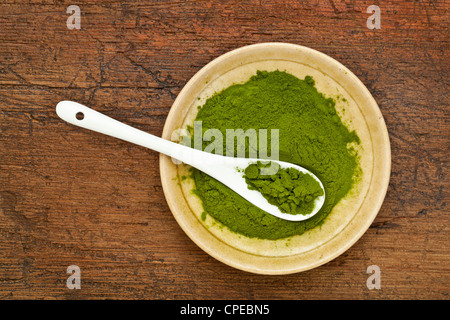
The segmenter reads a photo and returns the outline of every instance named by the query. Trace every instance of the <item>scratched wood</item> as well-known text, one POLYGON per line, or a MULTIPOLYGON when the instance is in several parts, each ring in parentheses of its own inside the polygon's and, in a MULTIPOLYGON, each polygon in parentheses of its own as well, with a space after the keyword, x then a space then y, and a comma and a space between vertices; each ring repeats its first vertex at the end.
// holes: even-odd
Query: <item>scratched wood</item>
POLYGON ((82 13, 80 30, 69 30, 66 25, 68 1, 5 1, 0 6, 0 299, 396 299, 449 299, 450 281, 448 193, 449 119, 448 89, 449 81, 449 5, 442 1, 374 1, 381 9, 381 30, 370 30, 366 27, 367 1, 158 1, 77 1, 82 13), (172 216, 162 192, 157 153, 118 140, 76 128, 61 121, 54 112, 55 105, 62 99, 75 100, 155 135, 160 135, 171 105, 183 86, 202 66, 225 52, 244 45, 270 41, 280 41, 304 45, 322 51, 346 65, 363 81, 378 102, 387 123, 392 149, 392 176, 386 200, 376 219, 362 238, 340 257, 318 268, 302 273, 283 276, 264 276, 251 274, 228 267, 200 250, 182 231, 172 216), (381 270, 381 290, 369 290, 366 285, 368 265, 378 265, 381 270), (81 268, 81 290, 68 290, 66 268, 74 264, 81 268))

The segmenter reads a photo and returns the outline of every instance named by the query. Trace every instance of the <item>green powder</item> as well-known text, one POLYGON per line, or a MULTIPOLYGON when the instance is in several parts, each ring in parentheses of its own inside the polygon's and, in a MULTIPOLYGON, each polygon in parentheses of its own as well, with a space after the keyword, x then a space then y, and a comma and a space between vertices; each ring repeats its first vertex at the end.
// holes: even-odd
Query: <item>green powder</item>
POLYGON ((284 213, 305 215, 311 213, 315 206, 314 200, 318 197, 323 195, 324 193, 318 181, 312 176, 299 171, 299 170, 292 168, 285 169, 281 168, 275 174, 267 175, 261 174, 261 169, 270 166, 270 163, 264 163, 259 162, 251 164, 245 169, 244 174, 245 179, 250 189, 259 191, 267 199, 269 203, 276 206, 284 213))
MULTIPOLYGON (((254 206, 224 185, 195 168, 193 174, 196 187, 195 192, 202 201, 205 212, 234 232, 250 237, 265 239, 279 239, 301 234, 321 224, 334 207, 350 190, 356 178, 358 170, 357 156, 351 146, 352 143, 360 143, 356 133, 345 126, 336 112, 335 100, 325 97, 316 90, 314 81, 309 75, 302 80, 285 72, 277 71, 271 72, 259 71, 247 83, 233 85, 209 98, 199 111, 196 120, 202 122, 203 130, 218 129, 226 137, 226 129, 269 129, 279 129, 279 160, 296 164, 309 170, 319 178, 324 186, 326 195, 324 204, 319 212, 311 218, 304 221, 287 221, 273 216, 254 206)), ((270 136, 269 134, 268 150, 270 155, 270 136)), ((207 146, 209 142, 203 142, 203 149, 207 146)))

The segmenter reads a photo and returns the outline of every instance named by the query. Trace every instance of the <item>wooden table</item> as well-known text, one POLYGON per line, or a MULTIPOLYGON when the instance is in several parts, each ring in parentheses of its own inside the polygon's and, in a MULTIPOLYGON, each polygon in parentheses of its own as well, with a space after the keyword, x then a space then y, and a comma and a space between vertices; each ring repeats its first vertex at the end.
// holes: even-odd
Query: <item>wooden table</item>
POLYGON ((366 26, 368 1, 232 1, 226 2, 200 1, 77 1, 81 14, 80 29, 69 29, 66 22, 72 13, 65 12, 72 2, 39 1, 35 3, 10 0, 0 6, 0 299, 311 299, 449 299, 450 284, 449 219, 447 205, 449 199, 447 170, 449 151, 449 5, 441 1, 395 1, 381 4, 381 29, 370 29, 366 26), (60 120, 55 113, 55 104, 64 99, 77 101, 150 133, 160 135, 171 105, 186 82, 209 61, 230 50, 249 44, 270 41, 288 42, 307 46, 328 54, 350 68, 365 84, 378 102, 388 127, 392 149, 392 169, 391 182, 383 207, 367 232, 354 246, 333 261, 307 272, 282 276, 255 275, 231 268, 206 254, 187 237, 175 221, 165 201, 159 176, 158 155, 154 152, 109 137, 79 129, 60 120), (366 284, 370 264, 379 266, 381 273, 381 289, 369 290, 366 284), (68 289, 66 284, 70 264, 81 268, 81 289, 68 289))

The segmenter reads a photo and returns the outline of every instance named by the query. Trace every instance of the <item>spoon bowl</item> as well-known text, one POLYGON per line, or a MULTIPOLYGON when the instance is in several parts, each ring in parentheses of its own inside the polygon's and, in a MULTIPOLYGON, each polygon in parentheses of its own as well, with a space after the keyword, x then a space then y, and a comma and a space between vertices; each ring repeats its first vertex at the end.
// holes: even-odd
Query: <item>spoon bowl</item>
POLYGON ((315 215, 323 205, 325 198, 325 191, 322 183, 315 175, 305 168, 286 162, 274 160, 269 161, 279 165, 283 169, 293 168, 299 171, 312 176, 320 185, 323 191, 323 195, 316 198, 314 204, 314 209, 307 215, 284 213, 276 206, 269 203, 259 191, 249 189, 243 173, 248 166, 259 161, 268 161, 267 159, 245 158, 237 158, 218 155, 199 150, 160 138, 127 125, 76 102, 68 101, 60 101, 56 107, 56 112, 60 118, 74 125, 104 134, 142 146, 164 154, 191 166, 207 174, 225 185, 254 205, 268 213, 279 218, 291 221, 300 221, 308 219, 315 215))

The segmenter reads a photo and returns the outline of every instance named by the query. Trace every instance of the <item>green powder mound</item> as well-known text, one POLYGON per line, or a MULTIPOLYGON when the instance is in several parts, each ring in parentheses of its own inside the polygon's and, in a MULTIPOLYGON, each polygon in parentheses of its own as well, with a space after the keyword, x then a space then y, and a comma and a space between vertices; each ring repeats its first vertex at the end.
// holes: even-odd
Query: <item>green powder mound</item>
POLYGON ((262 168, 270 166, 270 162, 265 164, 258 162, 248 166, 244 172, 244 177, 250 189, 259 191, 270 203, 278 207, 282 213, 305 215, 311 213, 315 207, 315 199, 324 194, 320 184, 312 175, 303 173, 294 168, 279 168, 276 174, 266 175, 261 173, 262 168))
MULTIPOLYGON (((335 100, 325 97, 316 90, 314 80, 308 76, 303 80, 285 72, 277 71, 271 72, 259 71, 244 84, 233 85, 209 98, 199 111, 196 120, 202 122, 203 130, 218 129, 226 137, 226 129, 268 129, 268 154, 270 155, 271 138, 270 129, 279 129, 279 160, 296 164, 305 168, 317 176, 325 187, 325 203, 316 215, 304 221, 288 221, 272 216, 253 205, 227 187, 195 168, 193 174, 196 187, 194 191, 202 201, 205 212, 234 232, 250 237, 275 240, 301 234, 320 225, 335 206, 351 189, 358 172, 358 162, 357 155, 351 147, 351 143, 360 143, 356 133, 345 126, 336 112, 335 100)), ((226 147, 226 139, 223 139, 224 151, 226 147)), ((210 142, 203 142, 204 149, 210 142)))

